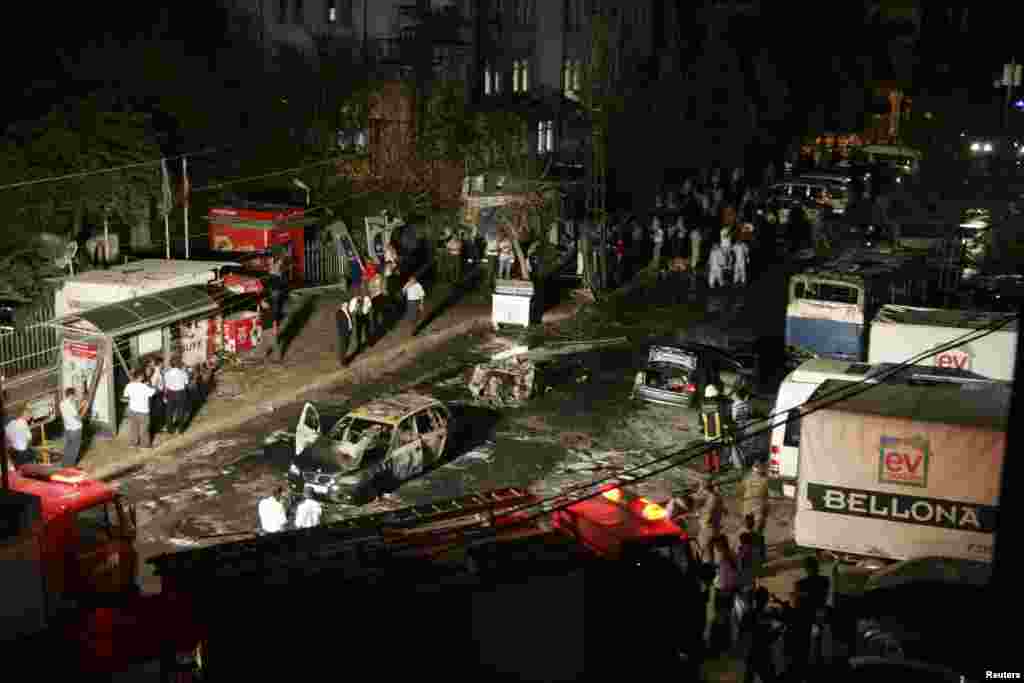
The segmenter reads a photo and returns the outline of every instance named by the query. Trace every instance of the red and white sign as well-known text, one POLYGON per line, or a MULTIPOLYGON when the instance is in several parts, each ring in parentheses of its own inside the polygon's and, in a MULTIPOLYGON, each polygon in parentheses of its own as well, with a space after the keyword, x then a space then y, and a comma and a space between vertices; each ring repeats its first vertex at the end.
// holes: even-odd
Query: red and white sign
POLYGON ((941 353, 935 356, 935 366, 942 368, 950 368, 971 371, 971 354, 967 351, 961 348, 955 348, 941 353))
POLYGON ((98 350, 95 344, 79 342, 65 341, 64 346, 65 354, 73 358, 91 361, 95 362, 98 350))

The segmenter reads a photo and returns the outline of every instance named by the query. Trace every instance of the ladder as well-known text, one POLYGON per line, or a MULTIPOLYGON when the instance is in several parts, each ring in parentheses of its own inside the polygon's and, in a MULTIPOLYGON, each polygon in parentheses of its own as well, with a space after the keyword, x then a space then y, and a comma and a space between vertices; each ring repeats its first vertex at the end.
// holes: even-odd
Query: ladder
MULTIPOLYGON (((496 511, 531 500, 535 497, 524 488, 507 487, 421 505, 357 517, 310 529, 291 530, 269 535, 159 556, 150 560, 160 574, 196 574, 224 576, 263 575, 274 568, 306 570, 338 565, 354 574, 371 568, 374 558, 388 555, 388 545, 396 542, 395 532, 404 532, 404 538, 417 533, 417 527, 446 520, 451 522, 447 527, 486 526, 496 511)), ((421 533, 429 533, 433 529, 424 529, 421 533)))

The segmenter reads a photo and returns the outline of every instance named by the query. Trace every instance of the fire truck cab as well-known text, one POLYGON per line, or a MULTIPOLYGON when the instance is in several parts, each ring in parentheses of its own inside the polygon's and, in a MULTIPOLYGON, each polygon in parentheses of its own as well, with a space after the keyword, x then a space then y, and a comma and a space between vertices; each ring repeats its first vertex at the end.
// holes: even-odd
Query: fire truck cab
POLYGON ((11 491, 28 496, 29 513, 24 518, 29 529, 7 528, 16 535, 22 533, 35 539, 48 603, 54 605, 67 600, 82 602, 94 601, 97 597, 130 592, 134 589, 138 562, 135 546, 136 530, 136 513, 134 507, 126 504, 114 488, 91 478, 82 470, 42 465, 26 465, 11 471, 9 478, 11 491))

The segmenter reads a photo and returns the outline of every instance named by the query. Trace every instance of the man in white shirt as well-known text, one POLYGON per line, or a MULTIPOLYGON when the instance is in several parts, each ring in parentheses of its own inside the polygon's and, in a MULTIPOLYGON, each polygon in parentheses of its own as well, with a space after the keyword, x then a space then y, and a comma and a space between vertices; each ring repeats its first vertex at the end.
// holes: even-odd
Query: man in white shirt
POLYGON ((189 403, 187 390, 189 382, 189 377, 186 371, 181 368, 181 361, 175 357, 171 362, 171 366, 165 373, 163 379, 166 391, 167 417, 167 431, 173 435, 176 431, 183 433, 189 414, 189 403))
POLYGON ((364 287, 360 287, 349 302, 349 312, 354 324, 353 332, 355 339, 355 353, 359 353, 362 348, 369 345, 371 336, 372 303, 364 287))
POLYGON ((5 437, 11 452, 10 456, 15 467, 34 462, 35 455, 31 447, 32 439, 31 429, 29 424, 31 413, 26 406, 18 417, 9 421, 5 428, 5 437))
POLYGON ((653 251, 651 265, 655 271, 660 269, 662 250, 665 234, 659 217, 655 216, 652 222, 651 231, 653 246, 653 251))
POLYGON ((150 425, 150 401, 156 393, 155 389, 144 381, 144 373, 136 370, 131 381, 124 389, 123 396, 128 402, 128 408, 126 417, 128 424, 128 433, 129 445, 136 447, 151 448, 150 425))
POLYGON ((65 390, 65 397, 60 404, 60 411, 64 429, 64 440, 62 466, 67 467, 76 467, 79 460, 82 442, 83 424, 82 420, 86 406, 85 399, 77 400, 75 388, 70 387, 65 390))
POLYGON ((258 513, 262 530, 265 533, 276 533, 282 531, 285 527, 287 523, 287 515, 284 504, 280 501, 284 496, 284 489, 280 486, 271 497, 269 496, 259 501, 258 508, 258 513))
POLYGON ((320 522, 322 511, 322 506, 316 501, 312 497, 311 491, 307 488, 304 493, 304 498, 297 508, 294 521, 295 528, 303 529, 317 526, 320 522))
POLYGON ((415 275, 411 275, 403 289, 407 303, 404 321, 411 327, 410 334, 415 331, 415 324, 422 311, 425 295, 425 291, 421 284, 416 279, 415 275))

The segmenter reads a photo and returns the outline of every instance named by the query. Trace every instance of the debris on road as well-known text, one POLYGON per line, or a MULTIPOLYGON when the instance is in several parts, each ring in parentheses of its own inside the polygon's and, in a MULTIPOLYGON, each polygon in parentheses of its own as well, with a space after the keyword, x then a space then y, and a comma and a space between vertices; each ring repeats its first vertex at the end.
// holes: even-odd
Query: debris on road
POLYGON ((211 457, 219 451, 228 449, 238 444, 238 440, 229 439, 224 440, 216 440, 208 442, 197 448, 190 451, 185 455, 185 459, 200 458, 211 457))

